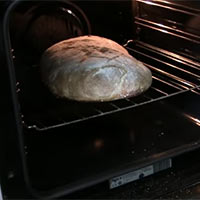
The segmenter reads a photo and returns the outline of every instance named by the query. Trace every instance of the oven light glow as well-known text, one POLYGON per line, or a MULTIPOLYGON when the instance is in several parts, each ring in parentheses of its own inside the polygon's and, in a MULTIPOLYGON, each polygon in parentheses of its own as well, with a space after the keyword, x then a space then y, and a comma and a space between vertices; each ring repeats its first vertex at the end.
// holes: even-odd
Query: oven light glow
POLYGON ((196 193, 200 193, 200 186, 197 186, 195 190, 196 193))
POLYGON ((155 5, 155 3, 151 1, 145 1, 145 3, 151 5, 155 5))
POLYGON ((200 126, 200 120, 197 118, 190 116, 192 115, 185 114, 185 116, 197 125, 200 126))
POLYGON ((66 12, 74 16, 74 14, 71 10, 64 8, 62 8, 62 11, 66 12))
MULTIPOLYGON (((180 59, 177 61, 180 63, 185 63, 182 61, 183 57, 179 55, 176 55, 176 58, 180 59)), ((169 53, 168 55, 172 56, 173 57, 174 57, 174 53, 169 53)))
POLYGON ((164 0, 152 0, 154 1, 149 0, 148 1, 144 1, 144 3, 151 5, 156 5, 156 3, 161 1, 162 2, 164 0))
POLYGON ((185 81, 180 81, 183 83, 189 86, 194 86, 185 81))
POLYGON ((100 139, 96 139, 94 142, 94 146, 96 150, 97 148, 97 150, 102 148, 104 145, 104 140, 100 139))
POLYGON ((72 11, 68 9, 67 8, 67 12, 70 14, 72 14, 72 11))
POLYGON ((166 26, 162 24, 156 24, 159 26, 165 28, 166 26))
POLYGON ((138 0, 146 4, 153 5, 157 5, 157 1, 158 2, 168 3, 168 1, 160 0, 152 0, 154 1, 149 0, 145 1, 147 0, 138 0))
POLYGON ((168 33, 168 31, 164 30, 160 30, 161 32, 168 33))
POLYGON ((150 5, 154 5, 154 3, 150 1, 146 1, 145 3, 150 5))

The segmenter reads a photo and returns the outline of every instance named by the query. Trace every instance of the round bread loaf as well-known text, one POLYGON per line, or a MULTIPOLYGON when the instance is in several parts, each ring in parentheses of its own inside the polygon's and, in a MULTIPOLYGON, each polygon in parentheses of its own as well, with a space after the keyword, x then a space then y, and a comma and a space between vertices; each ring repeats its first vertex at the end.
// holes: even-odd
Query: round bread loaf
POLYGON ((41 59, 41 73, 43 81, 49 88, 51 92, 57 96, 79 101, 108 101, 115 100, 131 96, 135 96, 140 94, 148 89, 152 82, 152 75, 149 69, 144 66, 141 62, 130 56, 127 50, 112 40, 96 36, 81 36, 79 37, 73 38, 62 41, 52 46, 45 51, 41 59))

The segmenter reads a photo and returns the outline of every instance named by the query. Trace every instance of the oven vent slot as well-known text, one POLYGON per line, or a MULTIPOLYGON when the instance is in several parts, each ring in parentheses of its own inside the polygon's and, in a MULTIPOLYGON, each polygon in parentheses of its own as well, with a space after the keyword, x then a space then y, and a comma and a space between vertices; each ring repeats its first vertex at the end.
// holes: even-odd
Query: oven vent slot
POLYGON ((182 93, 188 91, 195 92, 196 94, 200 94, 200 71, 199 64, 192 61, 166 51, 157 48, 141 42, 127 44, 127 48, 132 55, 143 62, 152 72, 153 78, 153 82, 150 89, 141 96, 128 98, 111 102, 95 103, 80 103, 72 101, 60 100, 54 104, 46 106, 43 111, 23 113, 23 121, 26 128, 38 131, 44 131, 72 124, 91 119, 103 116, 120 111, 138 107, 142 105, 164 99, 164 98, 182 93))

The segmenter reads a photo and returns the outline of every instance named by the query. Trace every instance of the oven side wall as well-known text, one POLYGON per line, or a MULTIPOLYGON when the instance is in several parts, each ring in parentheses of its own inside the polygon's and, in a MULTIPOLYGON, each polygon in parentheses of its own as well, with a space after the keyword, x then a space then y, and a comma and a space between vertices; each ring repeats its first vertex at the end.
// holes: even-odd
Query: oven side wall
POLYGON ((11 86, 9 81, 9 77, 8 64, 6 58, 6 54, 4 42, 3 31, 3 23, 4 15, 6 10, 9 5, 10 4, 4 1, 0 5, 0 48, 0 84, 1 96, 0 129, 0 182, 2 193, 4 198, 8 199, 17 198, 29 198, 30 196, 28 193, 23 176, 22 167, 21 162, 22 164, 19 148, 17 133, 17 127, 16 120, 14 115, 14 111, 13 102, 11 96, 11 86))

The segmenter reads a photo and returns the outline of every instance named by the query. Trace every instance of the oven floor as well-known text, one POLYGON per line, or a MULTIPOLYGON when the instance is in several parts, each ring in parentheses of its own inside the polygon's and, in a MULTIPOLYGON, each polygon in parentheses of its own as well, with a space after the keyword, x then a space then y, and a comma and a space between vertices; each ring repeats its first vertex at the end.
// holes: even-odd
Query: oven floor
POLYGON ((148 177, 136 181, 114 189, 110 190, 109 191, 107 183, 103 183, 85 190, 66 196, 66 199, 200 199, 200 156, 199 158, 200 149, 193 151, 185 154, 173 159, 173 167, 171 168, 148 177))
POLYGON ((200 109, 198 109, 200 100, 200 96, 191 92, 187 92, 161 101, 102 117, 70 125, 62 128, 50 130, 44 133, 34 132, 26 132, 25 137, 26 147, 25 146, 29 175, 32 186, 40 190, 46 190, 79 181, 89 177, 97 176, 102 177, 106 174, 116 172, 120 174, 125 169, 133 169, 151 162, 168 157, 173 157, 198 147, 200 143, 200 109))

